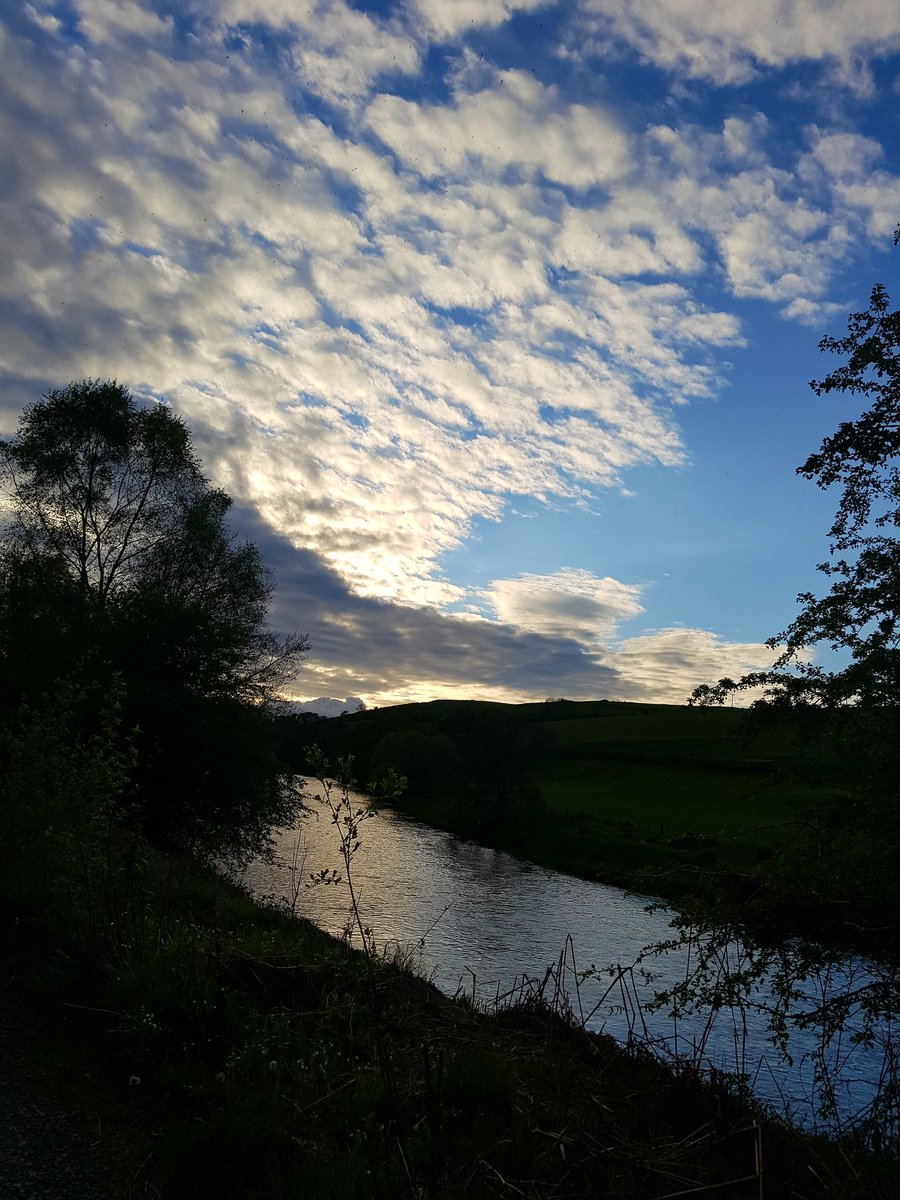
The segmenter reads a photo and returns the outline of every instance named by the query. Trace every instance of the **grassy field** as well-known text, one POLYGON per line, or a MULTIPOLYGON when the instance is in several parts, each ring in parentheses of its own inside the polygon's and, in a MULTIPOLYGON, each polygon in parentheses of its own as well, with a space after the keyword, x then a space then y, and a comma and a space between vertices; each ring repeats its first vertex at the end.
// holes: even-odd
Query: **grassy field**
POLYGON ((836 772, 837 759, 824 748, 802 752, 787 729, 770 729, 751 739, 747 735, 743 712, 652 706, 612 705, 606 716, 545 722, 543 726, 558 749, 534 773, 548 810, 561 813, 582 813, 603 821, 631 823, 635 833, 644 838, 669 838, 692 834, 739 839, 746 844, 770 846, 782 841, 798 805, 813 802, 836 772))

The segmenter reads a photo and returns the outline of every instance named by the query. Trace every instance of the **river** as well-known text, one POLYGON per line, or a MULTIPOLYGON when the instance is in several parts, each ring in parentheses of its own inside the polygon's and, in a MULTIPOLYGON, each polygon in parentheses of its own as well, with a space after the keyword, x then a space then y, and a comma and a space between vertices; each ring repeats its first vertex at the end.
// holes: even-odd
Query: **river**
MULTIPOLYGON (((822 1060, 812 1033, 792 1033, 790 1048, 793 1065, 788 1065, 770 1043, 760 1005, 765 1005, 766 991, 756 992, 752 1008, 721 1009, 711 1025, 708 1013, 675 1021, 665 1012, 650 1014, 646 1006, 656 992, 684 977, 687 953, 681 948, 645 958, 636 970, 630 970, 647 946, 673 938, 669 911, 652 907, 652 899, 544 869, 411 820, 393 811, 383 810, 361 823, 352 874, 361 917, 380 951, 400 948, 415 970, 450 995, 463 991, 486 1005, 520 987, 523 979, 540 980, 563 959, 561 982, 572 1010, 591 1029, 602 1030, 623 1042, 634 1036, 649 1038, 670 1052, 701 1058, 708 1065, 745 1074, 758 1095, 808 1125, 815 1123, 814 1075, 822 1060), (576 986, 575 977, 593 966, 596 970, 576 986)), ((256 861, 248 867, 243 881, 255 895, 287 907, 338 937, 354 922, 338 833, 327 810, 313 799, 321 789, 309 780, 310 813, 293 829, 279 833, 274 863, 256 861), (339 883, 310 885, 310 874, 335 870, 343 877, 339 883)), ((843 1064, 836 1097, 839 1116, 845 1121, 869 1101, 884 1058, 877 1047, 856 1047, 843 1064)), ((832 1065, 847 1055, 846 1037, 826 1050, 832 1065)), ((354 806, 367 808, 365 797, 353 796, 354 806)))

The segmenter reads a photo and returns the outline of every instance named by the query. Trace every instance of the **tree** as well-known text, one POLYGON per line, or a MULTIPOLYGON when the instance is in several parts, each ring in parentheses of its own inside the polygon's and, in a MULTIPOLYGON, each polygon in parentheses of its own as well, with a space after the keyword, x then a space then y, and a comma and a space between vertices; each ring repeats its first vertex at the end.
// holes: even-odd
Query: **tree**
POLYGON ((456 746, 450 738, 436 730, 427 732, 417 729, 391 731, 380 740, 372 755, 369 766, 373 778, 378 779, 393 769, 405 777, 410 791, 417 796, 437 786, 459 786, 460 761, 456 746))
POLYGON ((304 656, 308 639, 296 634, 282 639, 265 624, 272 585, 257 546, 237 541, 226 520, 232 500, 204 477, 186 425, 166 407, 143 408, 116 382, 90 380, 54 390, 24 410, 16 438, 0 446, 7 496, 7 519, 0 535, 0 699, 9 707, 34 701, 68 678, 123 684, 122 716, 125 727, 137 727, 137 761, 131 784, 141 795, 146 828, 159 840, 202 847, 210 852, 243 851, 259 846, 268 823, 289 819, 294 802, 279 775, 268 711, 280 685, 304 656))
POLYGON ((846 356, 847 363, 811 385, 818 396, 836 391, 867 397, 871 406, 856 420, 844 422, 797 471, 823 489, 838 485, 842 490, 836 516, 830 530, 830 559, 817 568, 833 581, 829 594, 819 600, 809 592, 798 597, 802 610, 782 636, 787 646, 782 661, 790 661, 799 650, 823 641, 850 651, 851 666, 830 676, 826 693, 831 702, 881 706, 900 703, 900 543, 896 534, 900 521, 900 311, 890 312, 887 291, 880 285, 873 289, 868 311, 851 315, 846 338, 823 338, 819 348, 846 356))
POLYGON ((882 1075, 869 1102, 853 1118, 874 1147, 896 1138, 900 1084, 895 1029, 900 1006, 900 967, 895 933, 900 916, 900 552, 900 315, 892 310, 885 287, 872 289, 868 310, 850 314, 846 337, 821 339, 820 350, 843 356, 843 364, 810 385, 817 396, 837 393, 865 400, 864 412, 846 421, 796 470, 822 489, 840 488, 827 559, 817 568, 831 583, 826 595, 800 594, 798 616, 768 644, 782 649, 774 669, 695 688, 691 703, 721 703, 736 691, 761 687, 764 695, 750 706, 757 717, 799 718, 801 732, 827 738, 844 767, 843 787, 830 789, 795 812, 796 834, 732 896, 719 886, 714 894, 696 899, 681 920, 683 943, 693 944, 692 920, 701 928, 704 945, 691 972, 665 1000, 716 1007, 739 999, 752 1008, 754 981, 767 980, 769 1029, 779 1042, 791 1024, 818 1038, 817 1093, 824 1113, 835 1103, 829 1064, 839 1062, 845 1045, 856 1043, 883 1050, 882 1075), (809 661, 808 653, 822 644, 844 654, 846 665, 831 670, 809 661), (739 970, 714 971, 737 940, 747 951, 739 970), (862 978, 853 951, 871 956, 862 978), (823 988, 813 1000, 811 979, 823 988))
POLYGON ((835 915, 830 934, 877 944, 885 922, 900 918, 900 896, 895 885, 900 864, 900 518, 900 311, 892 311, 885 287, 874 287, 867 311, 850 314, 847 336, 822 338, 819 349, 843 356, 843 364, 810 385, 817 395, 840 393, 865 399, 867 406, 860 416, 844 421, 797 470, 823 489, 840 488, 837 511, 829 533, 829 557, 817 567, 832 584, 826 595, 800 594, 798 616, 768 645, 783 648, 773 669, 696 688, 691 703, 721 703, 735 691, 763 687, 763 696, 750 707, 759 715, 784 713, 807 718, 807 728, 839 745, 846 768, 845 787, 797 814, 802 834, 772 864, 767 874, 767 896, 788 895, 785 911, 815 896, 820 930, 823 912, 835 915), (846 655, 846 665, 832 670, 808 661, 806 653, 823 644, 846 655))
POLYGON ((56 559, 65 563, 77 585, 81 603, 102 609, 113 595, 133 584, 148 556, 168 542, 179 525, 187 505, 207 489, 185 425, 167 407, 139 408, 126 389, 113 381, 88 381, 49 391, 42 401, 24 409, 17 438, 2 445, 2 460, 13 501, 13 517, 6 531, 6 541, 23 559, 56 559))
POLYGON ((283 681, 306 650, 307 639, 294 635, 282 640, 265 625, 273 586, 258 549, 252 542, 239 543, 228 528, 227 514, 232 502, 222 491, 207 489, 185 503, 167 536, 145 554, 134 586, 125 591, 118 602, 121 648, 136 670, 182 685, 196 695, 226 697, 248 702, 266 701, 283 681))
POLYGON ((850 705, 882 709, 900 704, 900 468, 900 312, 891 310, 886 289, 879 284, 872 291, 868 311, 851 314, 845 338, 823 337, 819 349, 844 355, 846 363, 810 385, 818 396, 836 392, 865 397, 871 404, 858 418, 843 422, 799 468, 798 473, 824 489, 839 486, 842 492, 830 534, 829 558, 816 568, 832 581, 830 591, 821 598, 810 592, 799 595, 800 612, 787 629, 769 641, 771 647, 784 647, 773 671, 752 673, 735 682, 727 679, 695 689, 692 702, 721 702, 729 692, 762 685, 767 689, 766 703, 789 707, 809 704, 830 708, 850 705), (849 665, 831 672, 803 661, 803 653, 822 643, 849 654, 849 665))

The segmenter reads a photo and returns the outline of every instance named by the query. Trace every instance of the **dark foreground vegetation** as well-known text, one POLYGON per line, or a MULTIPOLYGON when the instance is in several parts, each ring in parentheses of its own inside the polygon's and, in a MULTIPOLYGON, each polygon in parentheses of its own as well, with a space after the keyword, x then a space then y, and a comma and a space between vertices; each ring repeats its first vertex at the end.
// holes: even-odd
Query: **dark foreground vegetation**
POLYGON ((164 405, 144 409, 116 382, 90 380, 54 391, 24 410, 16 438, 0 446, 0 473, 5 493, 5 522, 0 530, 0 712, 5 730, 0 765, 17 797, 5 805, 14 836, 26 833, 34 819, 24 787, 41 788, 22 747, 41 757, 41 739, 64 744, 91 760, 100 746, 112 747, 122 786, 109 814, 117 823, 139 827, 155 843, 204 855, 242 856, 264 845, 271 822, 290 820, 298 804, 280 772, 271 734, 271 700, 305 655, 306 638, 277 636, 266 624, 271 582, 256 545, 238 540, 227 524, 231 499, 203 476, 187 427, 164 405))
POLYGON ((72 822, 62 854, 32 859, 27 875, 7 862, 0 878, 3 919, 4 1022, 16 1028, 48 1075, 55 1104, 83 1112, 113 1197, 308 1197, 601 1196, 661 1198, 702 1186, 723 1197, 861 1198, 893 1196, 894 1166, 850 1138, 838 1143, 805 1137, 765 1118, 725 1080, 701 1080, 692 1069, 673 1072, 636 1048, 630 1052, 570 1024, 552 993, 527 989, 485 1016, 389 963, 354 950, 275 910, 262 909, 219 877, 141 843, 115 844, 109 854, 99 853, 97 827, 72 822))

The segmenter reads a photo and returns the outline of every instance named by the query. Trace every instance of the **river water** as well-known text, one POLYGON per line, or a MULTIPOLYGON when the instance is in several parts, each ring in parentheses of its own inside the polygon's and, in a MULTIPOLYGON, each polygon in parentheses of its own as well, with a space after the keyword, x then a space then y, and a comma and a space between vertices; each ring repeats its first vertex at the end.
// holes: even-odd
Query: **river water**
MULTIPOLYGON (((673 938, 668 910, 648 910, 652 899, 544 869, 429 827, 387 809, 360 824, 358 850, 352 860, 352 876, 362 919, 380 950, 396 947, 409 952, 414 969, 449 995, 462 991, 488 1005, 521 985, 523 977, 540 981, 554 967, 574 1013, 592 1029, 601 1030, 621 1041, 637 1036, 648 1037, 671 1052, 702 1058, 706 1064, 748 1075, 757 1094, 806 1124, 815 1123, 814 1077, 817 1060, 815 1039, 808 1031, 791 1035, 792 1067, 785 1063, 769 1040, 762 1011, 721 1009, 710 1026, 708 1013, 675 1021, 667 1013, 646 1011, 653 994, 684 977, 687 953, 681 948, 640 959, 645 947, 673 938), (593 966, 597 970, 576 984, 576 977, 593 966)), ((279 833, 274 864, 256 860, 247 869, 244 882, 255 895, 285 906, 339 937, 354 921, 338 833, 327 809, 313 798, 322 790, 309 780, 310 813, 293 829, 279 833), (322 871, 338 871, 342 882, 311 886, 309 876, 322 871)), ((838 1112, 846 1120, 869 1101, 884 1057, 878 1048, 855 1048, 843 1066, 837 1092, 838 1112)), ((827 1049, 830 1065, 847 1054, 847 1038, 827 1049)), ((367 807, 365 797, 354 796, 354 807, 367 807)), ((753 998, 764 1005, 764 990, 753 998)))

